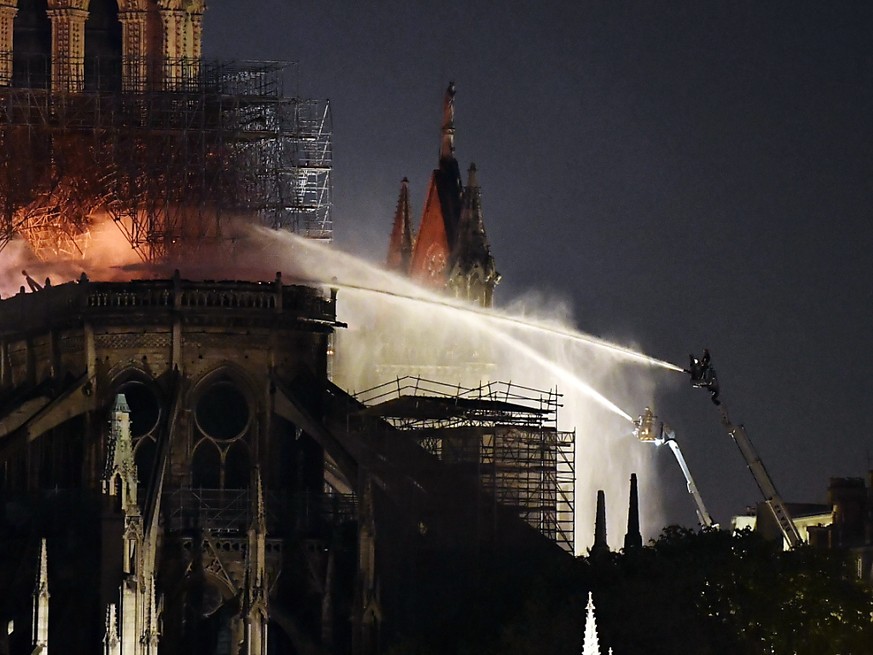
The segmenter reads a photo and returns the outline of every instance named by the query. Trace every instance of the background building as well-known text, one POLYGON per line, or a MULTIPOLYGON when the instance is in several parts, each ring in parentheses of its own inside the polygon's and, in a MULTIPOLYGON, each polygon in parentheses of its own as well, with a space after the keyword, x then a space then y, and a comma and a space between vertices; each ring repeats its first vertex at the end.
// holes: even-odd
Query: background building
MULTIPOLYGON (((827 504, 808 504, 788 503, 793 519, 805 541, 814 547, 839 549, 848 552, 854 562, 857 577, 873 586, 873 471, 866 479, 858 477, 836 477, 830 479, 827 491, 827 504)), ((734 529, 750 528, 759 531, 767 538, 776 539, 781 535, 775 522, 760 504, 746 515, 734 517, 732 523, 734 529)))

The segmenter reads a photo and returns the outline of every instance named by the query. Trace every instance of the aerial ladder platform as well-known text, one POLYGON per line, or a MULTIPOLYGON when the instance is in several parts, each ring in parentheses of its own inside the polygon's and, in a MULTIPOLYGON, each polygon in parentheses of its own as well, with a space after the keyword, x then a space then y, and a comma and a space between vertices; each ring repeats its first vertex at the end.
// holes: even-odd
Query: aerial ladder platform
POLYGON ((650 408, 646 407, 642 415, 634 422, 635 426, 634 434, 641 442, 652 443, 657 446, 666 445, 671 449, 682 471, 686 481, 688 491, 694 500, 699 524, 705 528, 718 527, 706 508, 701 495, 698 490, 686 461, 682 453, 674 431, 664 423, 655 424, 656 417, 650 408))
POLYGON ((711 366, 711 358, 708 350, 704 350, 701 359, 690 354, 690 367, 686 372, 690 374, 692 387, 704 389, 710 392, 712 401, 718 408, 722 424, 739 448, 756 483, 764 498, 765 503, 771 511, 787 544, 791 547, 796 547, 804 542, 785 504, 763 462, 753 445, 743 425, 736 425, 731 421, 726 407, 719 397, 720 391, 719 384, 715 369, 711 366))

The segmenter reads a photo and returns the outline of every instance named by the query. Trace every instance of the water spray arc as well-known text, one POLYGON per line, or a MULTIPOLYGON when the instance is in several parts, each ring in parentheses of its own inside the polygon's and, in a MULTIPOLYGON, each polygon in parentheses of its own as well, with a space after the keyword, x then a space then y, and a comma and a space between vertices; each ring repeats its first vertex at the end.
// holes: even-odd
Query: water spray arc
MULTIPOLYGON (((513 351, 517 352, 581 392, 584 396, 593 400, 602 407, 633 424, 633 418, 619 407, 570 370, 544 356, 538 351, 514 336, 498 329, 489 332, 490 337, 507 345, 513 351)), ((475 319, 485 312, 468 312, 460 314, 459 318, 475 327, 475 319)), ((431 304, 429 299, 418 298, 396 294, 388 294, 393 298, 411 302, 431 304)), ((341 285, 333 285, 337 288, 368 293, 380 293, 376 290, 353 287, 341 285)), ((449 303, 436 303, 439 307, 453 311, 466 309, 449 303)))
POLYGON ((560 337, 569 341, 598 348, 633 362, 662 368, 676 372, 685 372, 682 367, 647 355, 580 331, 473 305, 438 294, 413 282, 408 278, 386 270, 351 254, 341 252, 318 242, 287 233, 279 233, 255 226, 254 233, 268 239, 283 243, 295 252, 297 272, 301 282, 326 286, 343 290, 364 292, 411 301, 425 303, 432 307, 440 306, 482 317, 492 323, 505 325, 546 335, 560 337), (334 262, 336 266, 329 277, 323 273, 325 260, 334 262))
POLYGON ((343 290, 379 294, 416 302, 425 303, 432 306, 440 306, 481 316, 492 322, 559 337, 575 342, 605 350, 634 362, 658 367, 677 372, 685 372, 682 368, 676 365, 607 341, 582 332, 549 325, 523 317, 514 316, 494 310, 487 310, 477 306, 454 301, 429 293, 423 289, 416 287, 420 294, 404 293, 334 280, 328 283, 324 281, 312 281, 320 284, 343 290))
MULTIPOLYGON (((536 388, 548 388, 558 383, 563 394, 562 425, 577 432, 576 457, 582 465, 576 467, 576 553, 586 552, 594 508, 584 501, 601 488, 616 499, 626 493, 621 482, 634 472, 652 493, 647 498, 645 524, 660 525, 662 512, 656 474, 647 451, 627 438, 632 419, 625 409, 650 403, 661 370, 680 371, 679 367, 607 344, 600 348, 571 327, 517 316, 502 321, 494 311, 480 310, 415 284, 411 279, 333 247, 258 228, 263 263, 271 248, 282 253, 280 266, 285 276, 339 290, 337 314, 350 328, 337 333, 335 376, 337 383, 352 391, 370 388, 395 377, 411 376, 456 380, 459 373, 467 386, 476 386, 484 380, 506 380, 536 388), (459 345, 459 334, 465 334, 461 341, 475 344, 461 355, 477 349, 480 360, 463 359, 464 371, 446 369, 446 354, 459 345), (380 366, 380 330, 385 332, 391 350, 402 359, 413 352, 404 366, 380 366)), ((611 533, 618 535, 623 530, 619 513, 611 517, 611 533)))
POLYGON ((494 336, 531 360, 582 392, 585 396, 593 400, 604 408, 629 422, 633 423, 632 417, 603 395, 572 372, 547 358, 523 342, 507 334, 495 331, 494 336))
MULTIPOLYGON (((633 418, 627 413, 571 371, 550 360, 522 341, 503 331, 496 330, 489 333, 493 338, 508 345, 514 350, 582 392, 586 397, 590 398, 609 411, 633 424, 633 418)), ((333 282, 329 285, 336 289, 369 294, 378 294, 405 301, 435 306, 445 309, 462 312, 460 318, 470 321, 480 316, 490 317, 490 313, 483 311, 477 311, 475 307, 469 307, 441 301, 434 301, 429 298, 418 297, 355 285, 349 285, 333 282)))

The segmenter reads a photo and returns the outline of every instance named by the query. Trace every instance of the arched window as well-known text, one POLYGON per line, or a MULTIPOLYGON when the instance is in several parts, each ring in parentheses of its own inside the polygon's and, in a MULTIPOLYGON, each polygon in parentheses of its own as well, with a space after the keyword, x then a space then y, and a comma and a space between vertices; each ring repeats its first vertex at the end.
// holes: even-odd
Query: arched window
POLYGON ((221 484, 221 458, 219 450, 209 439, 201 441, 195 451, 192 460, 192 487, 197 488, 218 489, 221 484))
POLYGON ((47 0, 19 0, 18 10, 13 23, 13 86, 27 88, 48 88, 50 79, 51 63, 51 42, 52 34, 51 25, 47 12, 47 0))
POLYGON ((120 89, 121 79, 122 29, 118 16, 118 5, 116 0, 90 0, 89 13, 85 26, 85 90, 113 91, 120 89))
POLYGON ((135 441, 144 436, 153 434, 162 413, 162 406, 154 386, 140 379, 133 378, 119 386, 116 393, 123 393, 130 409, 131 435, 135 441))
POLYGON ((226 372, 219 372, 202 383, 194 398, 194 440, 195 458, 192 464, 192 487, 207 486, 197 482, 207 479, 215 485, 211 488, 234 489, 246 489, 250 486, 251 462, 248 439, 253 421, 252 400, 243 390, 244 386, 234 377, 226 372), (198 469, 197 453, 205 448, 220 454, 216 475, 203 476, 204 471, 198 469))
POLYGON ((156 442, 150 437, 143 437, 136 446, 135 453, 135 461, 139 485, 146 487, 149 485, 154 467, 156 455, 156 442))
POLYGON ((211 384, 200 396, 196 404, 195 413, 197 426, 203 434, 217 440, 223 441, 237 438, 245 432, 248 426, 250 418, 250 413, 247 399, 235 384, 227 379, 221 379, 211 384))
POLYGON ((248 488, 251 476, 251 467, 247 444, 242 441, 237 441, 231 445, 225 453, 224 464, 224 489, 243 489, 248 488))

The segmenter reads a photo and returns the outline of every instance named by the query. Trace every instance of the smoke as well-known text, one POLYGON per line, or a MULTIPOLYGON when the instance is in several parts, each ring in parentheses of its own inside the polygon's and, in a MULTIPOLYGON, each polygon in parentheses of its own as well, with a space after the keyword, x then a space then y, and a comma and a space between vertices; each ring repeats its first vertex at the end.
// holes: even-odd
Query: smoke
POLYGON ((81 256, 74 257, 59 255, 44 261, 33 252, 26 241, 20 238, 10 241, 0 254, 0 294, 5 297, 18 292, 21 286, 26 284, 22 271, 27 271, 28 275, 42 285, 47 277, 54 285, 75 280, 85 271, 93 280, 120 281, 131 278, 129 269, 141 263, 141 259, 123 234, 105 212, 93 214, 90 230, 76 241, 81 250, 81 256))
POLYGON ((32 251, 26 240, 19 238, 9 242, 0 254, 0 293, 4 297, 18 292, 21 286, 26 284, 23 269, 40 284, 49 277, 53 285, 78 280, 83 272, 92 280, 109 281, 123 281, 135 279, 168 279, 178 268, 184 278, 223 280, 270 280, 279 272, 284 272, 291 282, 308 276, 311 271, 319 269, 315 252, 280 238, 280 233, 251 224, 250 219, 223 219, 221 238, 186 240, 178 249, 178 255, 167 257, 165 261, 147 262, 139 250, 132 247, 127 237, 107 212, 95 212, 90 217, 89 231, 76 240, 81 253, 76 256, 57 254, 49 259, 44 252, 41 259, 32 251))
MULTIPOLYGON (((593 542, 597 490, 604 489, 607 505, 607 532, 610 545, 614 548, 621 547, 626 528, 630 473, 637 473, 640 483, 641 526, 645 537, 655 536, 663 524, 663 510, 652 449, 641 443, 634 436, 630 418, 639 414, 646 405, 651 405, 656 384, 664 377, 659 370, 612 349, 550 334, 520 329, 511 333, 525 348, 513 348, 511 344, 497 350, 499 367, 514 379, 534 386, 557 385, 563 396, 563 406, 559 413, 559 429, 576 430, 576 552, 584 552, 593 542), (587 391, 586 387, 594 389, 622 411, 616 412, 587 391), (584 381, 585 386, 575 384, 576 380, 584 381), (530 356, 528 350, 535 352, 537 357, 530 356)), ((574 326, 562 318, 569 315, 566 303, 546 300, 535 295, 524 297, 511 304, 507 311, 526 319, 547 320, 549 316, 563 331, 574 332, 574 326)))
POLYGON ((575 500, 577 552, 583 552, 593 541, 596 490, 603 489, 607 496, 610 545, 620 547, 624 533, 630 473, 637 473, 640 480, 642 523, 645 536, 653 536, 660 527, 662 514, 651 450, 634 438, 630 419, 652 403, 654 388, 663 369, 679 368, 642 355, 632 347, 616 345, 581 333, 571 324, 569 305, 532 295, 516 300, 504 311, 484 311, 434 293, 370 263, 317 242, 238 221, 225 225, 222 241, 187 252, 183 263, 145 264, 110 219, 96 220, 87 249, 81 258, 39 263, 22 242, 11 242, 2 253, 0 287, 4 296, 19 290, 22 268, 39 281, 50 275, 54 284, 74 280, 84 271, 93 280, 121 280, 169 277, 177 266, 183 278, 269 280, 280 271, 286 284, 296 282, 339 287, 337 317, 349 326, 337 332, 334 380, 349 391, 361 391, 409 374, 468 388, 497 380, 546 391, 556 389, 563 396, 557 428, 576 432, 576 483, 575 500))
POLYGON ((546 391, 556 389, 563 395, 558 428, 576 432, 576 552, 584 552, 593 542, 596 490, 605 489, 608 506, 608 534, 612 547, 620 547, 626 527, 626 512, 630 473, 637 473, 641 484, 642 527, 648 537, 660 530, 662 514, 652 450, 633 437, 631 419, 652 403, 654 389, 662 370, 679 368, 641 355, 633 347, 621 347, 580 333, 566 318, 569 314, 566 304, 544 302, 541 297, 530 296, 517 300, 505 312, 484 312, 437 294, 353 256, 289 234, 259 231, 265 242, 263 254, 277 248, 291 259, 285 269, 298 278, 338 286, 338 317, 350 327, 337 332, 334 380, 349 391, 361 391, 409 374, 468 388, 499 380, 546 391))

